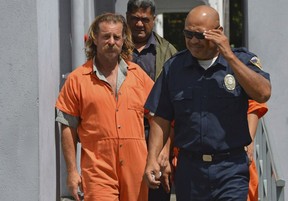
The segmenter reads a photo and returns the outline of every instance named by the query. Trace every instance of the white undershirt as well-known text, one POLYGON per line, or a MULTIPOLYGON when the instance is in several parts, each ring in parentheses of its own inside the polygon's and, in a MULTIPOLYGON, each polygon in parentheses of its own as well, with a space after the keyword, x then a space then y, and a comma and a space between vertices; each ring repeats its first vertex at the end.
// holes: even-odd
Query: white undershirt
POLYGON ((213 64, 216 60, 218 56, 214 57, 213 59, 207 60, 198 60, 199 64, 206 70, 213 65, 213 64))

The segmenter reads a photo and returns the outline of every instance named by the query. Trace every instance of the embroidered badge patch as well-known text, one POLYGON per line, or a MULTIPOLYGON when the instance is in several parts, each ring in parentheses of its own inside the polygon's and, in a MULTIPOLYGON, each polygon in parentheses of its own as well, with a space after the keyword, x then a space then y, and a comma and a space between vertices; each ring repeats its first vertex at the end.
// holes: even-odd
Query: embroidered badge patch
POLYGON ((262 69, 262 66, 259 58, 255 56, 251 58, 250 62, 254 65, 261 69, 262 69))

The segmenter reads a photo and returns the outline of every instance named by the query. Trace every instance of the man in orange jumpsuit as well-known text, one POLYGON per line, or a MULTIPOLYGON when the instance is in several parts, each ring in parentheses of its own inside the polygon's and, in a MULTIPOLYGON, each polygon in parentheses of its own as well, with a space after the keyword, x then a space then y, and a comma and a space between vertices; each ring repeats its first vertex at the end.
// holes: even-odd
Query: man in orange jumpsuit
POLYGON ((148 201, 148 189, 143 180, 143 175, 146 161, 147 149, 144 134, 143 118, 144 114, 144 104, 153 84, 153 82, 139 66, 130 61, 133 49, 130 31, 123 16, 111 13, 107 13, 97 17, 90 27, 85 50, 87 62, 72 72, 68 77, 60 93, 56 103, 57 113, 56 121, 60 122, 62 126, 62 147, 67 169, 67 185, 70 192, 75 199, 79 201, 78 188, 83 189, 85 201, 148 201), (81 143, 81 176, 77 170, 75 156, 78 138, 81 143))

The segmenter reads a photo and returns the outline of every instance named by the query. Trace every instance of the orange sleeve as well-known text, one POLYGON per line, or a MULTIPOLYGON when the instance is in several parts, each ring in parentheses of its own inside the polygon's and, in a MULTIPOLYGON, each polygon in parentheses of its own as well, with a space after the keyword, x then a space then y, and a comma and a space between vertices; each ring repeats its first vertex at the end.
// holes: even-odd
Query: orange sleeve
POLYGON ((260 118, 265 115, 268 110, 267 104, 265 103, 259 103, 253 100, 249 100, 249 107, 247 112, 248 114, 251 113, 256 113, 258 117, 259 118, 260 118))
POLYGON ((62 111, 73 116, 80 116, 79 105, 78 89, 78 85, 76 77, 75 72, 71 72, 68 77, 60 91, 56 104, 56 108, 57 108, 62 111))

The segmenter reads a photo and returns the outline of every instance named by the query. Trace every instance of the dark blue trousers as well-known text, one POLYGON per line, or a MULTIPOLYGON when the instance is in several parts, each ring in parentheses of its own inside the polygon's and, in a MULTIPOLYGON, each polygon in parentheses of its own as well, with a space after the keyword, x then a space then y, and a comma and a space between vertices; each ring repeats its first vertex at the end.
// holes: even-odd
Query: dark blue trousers
POLYGON ((166 192, 162 186, 160 185, 161 186, 157 189, 149 189, 148 200, 149 201, 170 201, 170 193, 166 193, 166 192))
POLYGON ((175 188, 177 201, 247 201, 249 178, 249 161, 246 153, 245 152, 228 157, 223 160, 212 162, 205 162, 199 159, 195 159, 180 151, 175 177, 175 188))

